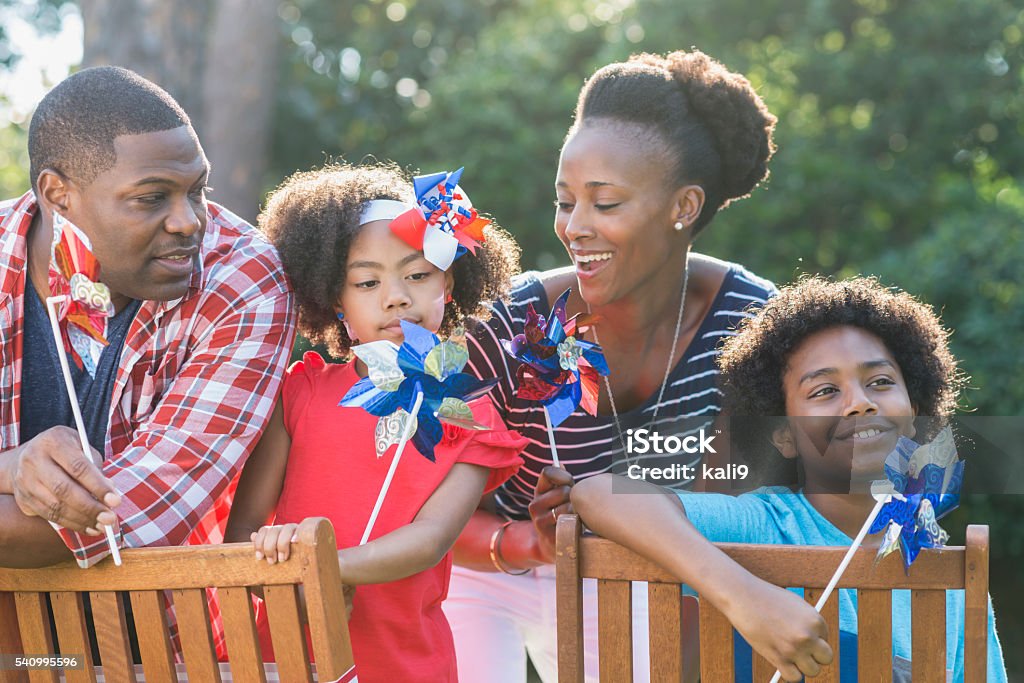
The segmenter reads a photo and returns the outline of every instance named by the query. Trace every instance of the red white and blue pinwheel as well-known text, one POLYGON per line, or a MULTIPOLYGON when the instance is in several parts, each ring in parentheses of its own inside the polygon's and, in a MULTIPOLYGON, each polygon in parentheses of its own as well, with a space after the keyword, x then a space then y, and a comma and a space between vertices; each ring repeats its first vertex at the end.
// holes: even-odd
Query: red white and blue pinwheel
POLYGON ((89 239, 82 230, 55 211, 53 215, 53 235, 48 281, 52 297, 61 297, 57 312, 62 344, 79 369, 84 369, 93 377, 101 354, 108 343, 106 339, 108 319, 115 314, 109 289, 99 281, 100 266, 92 251, 89 239))
POLYGON ((892 491, 882 493, 888 497, 872 524, 869 533, 885 531, 876 561, 898 550, 901 554, 906 572, 922 548, 942 547, 948 539, 948 534, 938 525, 938 521, 958 506, 964 463, 958 457, 951 429, 947 427, 931 442, 921 445, 902 436, 893 452, 886 460, 885 472, 892 491))
POLYGON ((491 222, 480 216, 458 184, 463 172, 461 168, 451 173, 442 172, 413 178, 413 184, 418 206, 396 217, 390 224, 391 230, 414 249, 422 250, 426 259, 442 270, 447 270, 453 261, 468 251, 475 253, 476 248, 484 239, 484 228, 491 222))
POLYGON ((555 302, 546 320, 529 305, 524 332, 509 340, 501 340, 505 351, 520 363, 517 372, 517 397, 540 402, 548 412, 552 427, 556 427, 580 406, 591 415, 596 415, 599 388, 598 377, 609 374, 609 368, 599 345, 576 338, 576 333, 594 322, 594 316, 584 315, 566 319, 565 306, 571 290, 566 290, 555 302))
POLYGON ((474 420, 468 402, 483 395, 498 383, 497 379, 482 380, 461 372, 468 359, 468 352, 464 346, 452 341, 440 341, 437 336, 417 325, 401 321, 404 341, 401 346, 382 340, 354 346, 352 350, 367 366, 369 375, 355 384, 346 394, 339 405, 347 407, 359 407, 380 418, 377 434, 377 448, 378 458, 392 443, 397 443, 405 432, 405 422, 414 412, 411 439, 419 452, 429 460, 434 461, 434 448, 443 438, 442 422, 472 430, 487 429, 474 420), (414 411, 417 396, 422 396, 421 405, 414 411))

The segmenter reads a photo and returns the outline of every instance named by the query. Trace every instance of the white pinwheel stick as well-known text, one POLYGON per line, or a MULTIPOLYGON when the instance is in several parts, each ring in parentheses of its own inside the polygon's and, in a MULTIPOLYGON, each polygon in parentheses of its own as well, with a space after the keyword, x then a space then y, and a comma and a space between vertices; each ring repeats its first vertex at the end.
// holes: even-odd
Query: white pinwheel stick
POLYGON ((552 459, 552 464, 556 467, 561 467, 555 441, 555 436, 547 406, 543 405, 543 410, 545 418, 548 437, 552 459))
MULTIPOLYGON (((850 563, 855 552, 861 545, 871 526, 885 504, 891 500, 891 496, 879 496, 874 507, 849 548, 839 566, 831 578, 815 605, 815 610, 819 613, 832 593, 850 563)), ((777 683, 781 677, 781 672, 777 670, 769 683, 777 683)))
POLYGON ((416 418, 423 400, 423 392, 418 390, 409 418, 405 424, 401 438, 378 496, 366 527, 361 538, 360 545, 366 544, 368 540, 383 503, 385 497, 391 483, 401 456, 407 443, 412 436, 411 430, 416 423, 416 418))
MULTIPOLYGON (((67 358, 60 331, 57 313, 57 306, 67 301, 67 296, 53 296, 46 299, 46 306, 65 384, 76 425, 77 431, 83 451, 87 458, 93 459, 73 382, 71 376, 67 358)), ((101 525, 105 532, 108 545, 115 564, 119 567, 122 563, 117 544, 111 526, 101 525)), ((99 467, 103 463, 93 461, 99 467)), ((51 526, 57 529, 57 525, 51 522, 51 526)))

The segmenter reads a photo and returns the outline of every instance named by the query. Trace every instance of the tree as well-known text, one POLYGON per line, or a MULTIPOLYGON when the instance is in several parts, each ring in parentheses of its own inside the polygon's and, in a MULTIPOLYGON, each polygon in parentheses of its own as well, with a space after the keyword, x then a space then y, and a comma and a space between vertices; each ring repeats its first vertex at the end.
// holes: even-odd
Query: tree
POLYGON ((211 185, 215 188, 213 198, 248 220, 255 220, 264 184, 275 90, 279 24, 275 0, 184 0, 172 3, 127 3, 116 0, 92 0, 81 4, 85 29, 84 67, 111 63, 132 69, 167 89, 189 114, 212 164, 211 185))

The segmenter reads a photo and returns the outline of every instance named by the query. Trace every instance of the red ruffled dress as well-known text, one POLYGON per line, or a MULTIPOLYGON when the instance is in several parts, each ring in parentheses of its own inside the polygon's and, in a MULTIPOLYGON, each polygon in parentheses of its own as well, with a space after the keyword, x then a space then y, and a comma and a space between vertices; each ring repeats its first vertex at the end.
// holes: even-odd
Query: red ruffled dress
MULTIPOLYGON (((292 440, 283 488, 276 511, 276 524, 298 522, 310 516, 326 516, 333 523, 339 548, 358 545, 395 452, 394 445, 378 460, 375 448, 375 430, 378 418, 359 408, 339 407, 338 403, 359 378, 353 364, 327 364, 317 353, 310 352, 289 368, 282 389, 285 426, 292 440)), ((452 561, 450 551, 437 566, 398 581, 357 587, 349 628, 360 683, 403 681, 407 683, 457 681, 454 646, 450 628, 440 606, 447 594, 452 561)), ((492 469, 485 490, 497 488, 519 468, 526 439, 506 428, 488 398, 482 397, 471 404, 475 419, 491 431, 469 431, 444 424, 445 438, 435 448, 435 463, 420 455, 411 442, 406 446, 372 532, 371 541, 413 521, 415 516, 455 463, 462 462, 492 469)))

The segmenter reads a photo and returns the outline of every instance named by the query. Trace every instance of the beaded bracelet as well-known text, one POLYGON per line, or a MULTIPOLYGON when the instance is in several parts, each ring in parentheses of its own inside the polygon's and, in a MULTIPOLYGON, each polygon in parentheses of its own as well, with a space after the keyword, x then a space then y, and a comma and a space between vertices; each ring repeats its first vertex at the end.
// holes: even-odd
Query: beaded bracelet
POLYGON ((504 523, 500 528, 495 530, 490 539, 490 558, 494 566, 500 571, 509 575, 523 575, 531 570, 527 568, 519 571, 511 571, 505 564, 500 552, 500 542, 507 528, 514 521, 510 520, 504 523))

